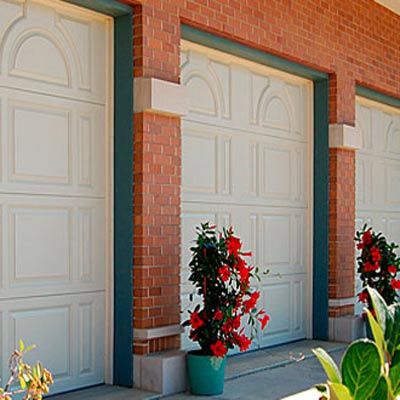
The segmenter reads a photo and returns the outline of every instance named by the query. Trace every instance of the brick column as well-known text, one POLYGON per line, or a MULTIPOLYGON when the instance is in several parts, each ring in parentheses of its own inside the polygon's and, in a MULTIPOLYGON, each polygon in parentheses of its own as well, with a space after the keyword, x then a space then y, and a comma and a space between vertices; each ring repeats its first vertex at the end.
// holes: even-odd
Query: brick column
POLYGON ((141 355, 179 348, 180 342, 180 204, 181 160, 180 117, 184 112, 182 105, 183 99, 179 84, 180 41, 179 20, 177 7, 160 1, 160 7, 155 8, 150 4, 139 4, 134 7, 134 72, 135 76, 134 153, 134 319, 134 352, 141 355))
POLYGON ((354 126, 355 120, 355 83, 351 76, 337 75, 331 77, 330 84, 330 119, 329 142, 330 146, 329 159, 329 203, 329 316, 330 340, 349 341, 358 336, 360 327, 358 322, 354 317, 355 283, 355 255, 354 251, 356 183, 355 174, 355 163, 356 151, 361 145, 361 136, 354 126))
POLYGON ((178 9, 172 2, 162 1, 156 6, 144 4, 135 7, 134 28, 135 95, 134 108, 134 261, 134 379, 135 386, 151 391, 168 394, 185 390, 185 354, 178 351, 180 347, 180 280, 181 146, 181 117, 186 113, 187 103, 185 88, 179 84, 180 62, 180 25, 178 9))
POLYGON ((179 335, 161 336, 154 328, 180 325, 179 281, 180 277, 180 172, 181 168, 180 143, 180 118, 159 115, 153 112, 142 112, 135 114, 135 122, 134 210, 134 329, 134 351, 138 354, 146 354, 170 349, 179 348, 179 335))

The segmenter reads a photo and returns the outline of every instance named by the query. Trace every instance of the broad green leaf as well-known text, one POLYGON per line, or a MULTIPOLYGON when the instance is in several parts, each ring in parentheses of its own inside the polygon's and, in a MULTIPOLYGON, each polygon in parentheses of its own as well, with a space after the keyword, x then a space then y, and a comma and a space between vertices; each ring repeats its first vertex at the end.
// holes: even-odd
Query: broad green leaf
POLYGON ((328 382, 328 384, 330 392, 330 399, 333 400, 351 400, 355 399, 351 396, 349 389, 345 386, 343 384, 337 383, 328 382))
POLYGON ((392 358, 395 353, 397 349, 398 351, 400 344, 400 304, 398 303, 390 306, 389 309, 389 314, 390 316, 388 320, 386 329, 385 336, 387 343, 387 350, 392 358))
POLYGON ((325 371, 327 375, 329 381, 333 383, 341 383, 340 371, 339 370, 335 362, 325 350, 321 348, 317 348, 312 350, 315 355, 318 359, 325 371))
POLYGON ((386 344, 384 336, 384 332, 382 331, 381 327, 375 319, 372 314, 369 310, 366 310, 368 318, 369 323, 373 334, 374 340, 378 348, 381 360, 382 366, 385 362, 386 344))
POLYGON ((348 387, 351 395, 353 396, 354 400, 367 400, 378 384, 381 374, 381 359, 377 345, 373 342, 367 339, 360 339, 351 344, 346 351, 342 360, 341 368, 343 384, 348 387))
POLYGON ((375 312, 377 320, 382 329, 384 333, 386 329, 386 321, 388 317, 388 307, 385 301, 378 291, 369 287, 367 289, 372 302, 373 308, 375 312))
POLYGON ((400 394, 400 351, 397 351, 394 356, 392 360, 392 363, 390 369, 390 373, 389 375, 394 396, 399 396, 400 394))
POLYGON ((378 384, 374 392, 371 397, 368 398, 368 400, 388 400, 389 391, 388 384, 386 378, 382 376, 380 379, 378 384))

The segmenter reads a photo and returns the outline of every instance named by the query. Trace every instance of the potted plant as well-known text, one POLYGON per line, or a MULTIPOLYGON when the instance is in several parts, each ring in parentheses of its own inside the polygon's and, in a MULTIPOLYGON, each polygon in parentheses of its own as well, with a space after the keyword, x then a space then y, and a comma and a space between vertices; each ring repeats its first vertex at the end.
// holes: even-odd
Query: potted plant
MULTIPOLYGON (((193 394, 204 395, 214 395, 223 393, 226 358, 228 350, 238 346, 241 351, 248 350, 256 334, 259 326, 264 329, 269 320, 269 316, 262 310, 257 309, 257 303, 261 292, 252 289, 250 283, 251 279, 258 279, 258 269, 247 264, 245 257, 251 256, 251 253, 242 251, 242 241, 234 235, 232 228, 218 232, 215 227, 206 223, 197 228, 197 238, 192 249, 192 258, 189 265, 191 272, 189 279, 195 287, 195 293, 203 300, 190 312, 190 318, 182 325, 190 327, 190 338, 199 344, 199 350, 189 352, 187 358, 190 389, 193 394), (249 326, 250 334, 246 335, 242 322, 245 317, 249 326)), ((193 294, 189 297, 193 302, 193 294)))
MULTIPOLYGON (((358 267, 357 271, 362 282, 362 289, 358 296, 359 301, 365 304, 368 309, 373 313, 373 308, 372 301, 368 293, 367 287, 375 289, 383 298, 388 305, 392 304, 398 299, 398 295, 396 291, 400 289, 400 281, 396 277, 399 270, 400 262, 400 258, 396 255, 395 250, 399 247, 394 243, 389 243, 385 237, 381 232, 377 233, 371 228, 365 225, 362 229, 356 232, 355 240, 357 244, 357 248, 360 252, 357 258, 358 267)), ((367 319, 367 336, 372 339, 372 335, 367 319)))

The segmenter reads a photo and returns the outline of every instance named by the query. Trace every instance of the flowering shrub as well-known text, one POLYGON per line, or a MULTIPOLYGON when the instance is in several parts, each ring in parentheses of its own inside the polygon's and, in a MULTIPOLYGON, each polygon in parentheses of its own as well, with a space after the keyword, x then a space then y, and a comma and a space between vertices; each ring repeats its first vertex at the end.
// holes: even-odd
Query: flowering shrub
POLYGON ((361 251, 357 258, 358 266, 358 272, 362 281, 363 290, 358 295, 359 301, 368 304, 368 308, 372 310, 372 306, 367 289, 368 286, 377 290, 389 306, 397 300, 398 296, 396 290, 400 289, 400 280, 396 279, 400 264, 400 258, 396 255, 395 250, 398 246, 393 243, 389 243, 382 233, 376 233, 370 228, 364 225, 363 229, 356 233, 356 237, 357 249, 361 251))
POLYGON ((242 251, 242 241, 234 235, 232 228, 219 233, 215 227, 205 223, 196 229, 198 234, 195 246, 191 248, 192 254, 192 259, 189 265, 191 272, 189 279, 194 285, 196 289, 196 293, 202 297, 202 305, 198 305, 190 313, 190 318, 182 325, 191 327, 190 338, 200 344, 202 354, 218 357, 224 357, 229 349, 238 346, 241 352, 247 350, 256 334, 259 324, 263 330, 269 320, 269 316, 262 310, 256 308, 261 292, 251 289, 250 280, 254 278, 259 280, 258 269, 247 264, 245 257, 251 256, 251 253, 242 251), (242 320, 246 315, 251 329, 250 337, 246 336, 241 325, 242 320))
POLYGON ((31 346, 25 347, 23 341, 19 341, 19 350, 14 351, 9 360, 9 364, 10 376, 4 388, 0 388, 0 400, 12 400, 14 396, 23 395, 23 400, 42 400, 44 394, 49 393, 49 386, 53 384, 53 379, 52 374, 38 363, 33 367, 23 362, 23 356, 36 346, 31 346), (12 389, 13 384, 18 381, 19 383, 20 389, 12 389))

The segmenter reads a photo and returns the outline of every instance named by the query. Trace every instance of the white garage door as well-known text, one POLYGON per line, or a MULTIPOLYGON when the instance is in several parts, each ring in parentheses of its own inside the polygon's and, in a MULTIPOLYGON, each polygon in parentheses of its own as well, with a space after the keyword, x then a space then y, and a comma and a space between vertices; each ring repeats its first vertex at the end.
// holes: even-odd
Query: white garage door
POLYGON ((55 373, 56 384, 52 393, 105 382, 105 274, 110 254, 106 238, 108 199, 106 195, 108 162, 106 156, 110 134, 109 101, 110 92, 108 87, 110 79, 112 20, 54 0, 0 0, 0 284, 0 375, 2 383, 6 380, 8 357, 20 338, 39 347, 27 359, 31 361, 39 359, 55 373))
MULTIPOLYGON (((246 247, 254 250, 253 263, 270 272, 269 276, 263 276, 260 288, 262 292, 262 303, 271 316, 271 323, 263 336, 259 338, 257 345, 262 346, 290 341, 306 337, 310 333, 311 317, 311 240, 312 138, 312 86, 311 82, 235 57, 187 42, 182 43, 182 81, 188 88, 190 100, 190 112, 183 122, 183 182, 182 205, 182 305, 187 311, 188 295, 193 289, 187 281, 190 256, 189 247, 195 236, 194 227, 205 220, 216 224, 221 228, 232 224, 243 239, 246 247)), ((185 333, 182 340, 185 348, 192 346, 185 333)), ((188 316, 184 311, 183 318, 188 316)))
MULTIPOLYGON (((365 223, 378 231, 382 231, 390 241, 400 242, 400 110, 367 99, 357 98, 356 125, 361 131, 362 137, 362 149, 357 152, 356 161, 356 225, 359 230, 365 223)), ((362 306, 358 303, 355 310, 358 315, 362 310, 362 306)), ((357 294, 362 284, 357 278, 357 294)))

